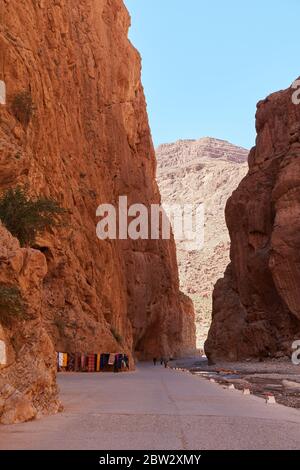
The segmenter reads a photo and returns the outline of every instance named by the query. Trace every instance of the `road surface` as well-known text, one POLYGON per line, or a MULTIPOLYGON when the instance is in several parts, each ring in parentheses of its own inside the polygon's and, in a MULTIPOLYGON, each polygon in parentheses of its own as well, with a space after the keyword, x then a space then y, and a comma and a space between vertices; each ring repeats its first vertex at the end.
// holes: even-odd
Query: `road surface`
POLYGON ((120 449, 157 450, 258 449, 300 449, 300 411, 277 405, 266 405, 262 399, 252 396, 244 396, 241 392, 225 390, 220 386, 187 373, 146 364, 140 366, 136 372, 125 374, 60 374, 58 379, 61 391, 61 398, 65 406, 63 413, 36 421, 12 426, 0 426, 0 449, 84 449, 107 450, 120 449))

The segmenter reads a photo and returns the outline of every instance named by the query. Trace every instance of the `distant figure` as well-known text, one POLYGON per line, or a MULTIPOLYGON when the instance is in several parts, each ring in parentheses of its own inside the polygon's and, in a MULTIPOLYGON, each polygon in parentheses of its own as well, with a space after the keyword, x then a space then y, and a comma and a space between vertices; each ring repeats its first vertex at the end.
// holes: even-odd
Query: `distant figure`
POLYGON ((155 367, 157 363, 157 358, 153 358, 153 363, 155 367))
POLYGON ((161 365, 163 365, 164 361, 163 357, 161 357, 160 362, 161 365))
POLYGON ((168 366, 168 364, 169 360, 165 358, 164 361, 164 365, 166 369, 168 366))

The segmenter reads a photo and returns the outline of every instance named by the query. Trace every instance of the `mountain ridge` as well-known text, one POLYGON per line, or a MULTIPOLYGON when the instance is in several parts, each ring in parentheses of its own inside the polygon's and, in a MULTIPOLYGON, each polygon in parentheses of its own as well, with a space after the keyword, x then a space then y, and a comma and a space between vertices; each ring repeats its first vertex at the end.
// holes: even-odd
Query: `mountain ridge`
POLYGON ((248 150, 224 140, 208 137, 198 139, 188 140, 179 140, 173 143, 163 144, 156 149, 157 163, 157 180, 159 185, 163 203, 170 204, 197 204, 204 203, 205 215, 205 238, 203 251, 188 252, 183 249, 183 244, 177 240, 177 253, 180 281, 180 288, 191 297, 195 304, 198 342, 198 347, 202 348, 210 325, 211 309, 212 309, 211 298, 214 284, 221 275, 229 260, 230 241, 224 214, 226 204, 228 199, 242 178, 246 175, 247 167, 248 150))

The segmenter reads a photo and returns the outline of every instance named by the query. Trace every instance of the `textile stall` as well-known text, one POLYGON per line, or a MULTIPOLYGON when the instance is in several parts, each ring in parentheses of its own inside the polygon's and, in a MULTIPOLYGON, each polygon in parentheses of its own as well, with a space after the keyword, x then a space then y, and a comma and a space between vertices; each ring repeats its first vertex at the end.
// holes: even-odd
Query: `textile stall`
POLYGON ((57 352, 57 371, 61 372, 119 372, 129 370, 129 359, 127 355, 122 353, 72 353, 67 353, 57 352))

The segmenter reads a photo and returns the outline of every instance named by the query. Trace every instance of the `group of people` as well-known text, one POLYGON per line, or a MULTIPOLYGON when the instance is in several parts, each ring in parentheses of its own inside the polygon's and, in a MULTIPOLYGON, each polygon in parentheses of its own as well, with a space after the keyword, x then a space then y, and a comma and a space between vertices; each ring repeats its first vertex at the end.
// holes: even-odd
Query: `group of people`
MULTIPOLYGON (((161 357, 163 358, 160 359, 160 363, 162 366, 163 364, 166 369, 168 367, 169 359, 161 357)), ((154 356, 153 361, 154 366, 156 366, 158 361, 156 357, 155 358, 154 356)))

